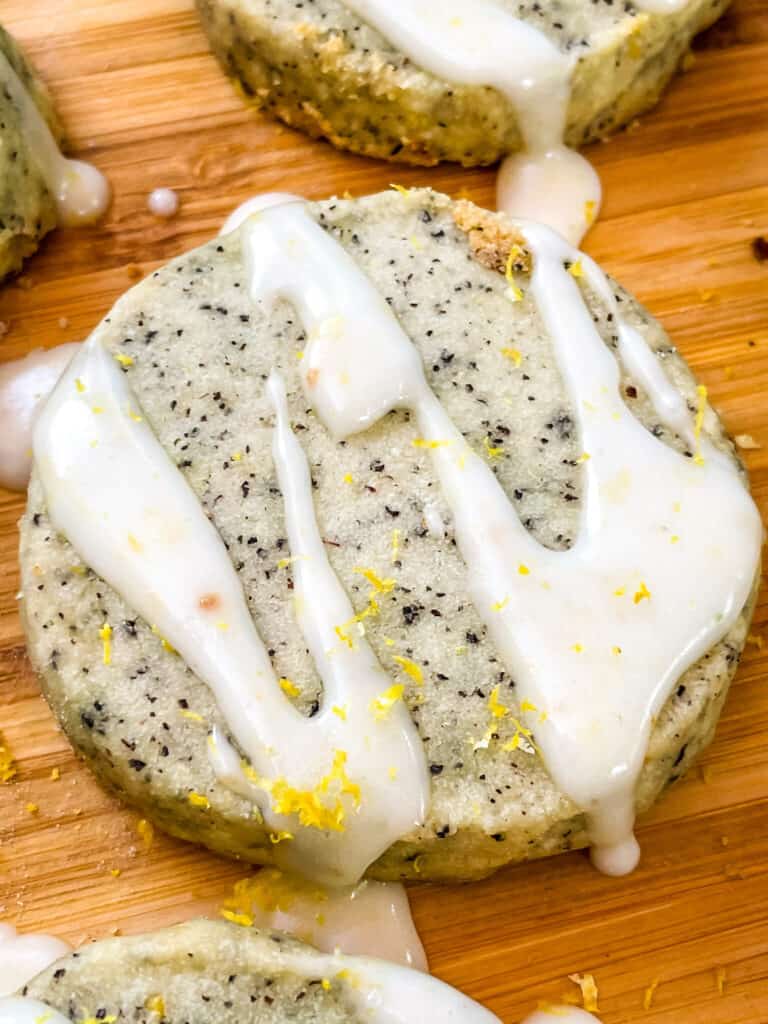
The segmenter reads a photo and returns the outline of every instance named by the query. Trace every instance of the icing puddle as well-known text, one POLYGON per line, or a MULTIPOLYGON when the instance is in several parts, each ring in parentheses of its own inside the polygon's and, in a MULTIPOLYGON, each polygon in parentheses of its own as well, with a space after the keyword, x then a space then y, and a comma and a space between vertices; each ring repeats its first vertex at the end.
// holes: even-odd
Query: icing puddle
MULTIPOLYGON (((493 87, 509 100, 515 111, 523 143, 522 151, 505 158, 498 173, 497 208, 513 217, 523 217, 548 224, 576 246, 599 214, 602 197, 601 181, 590 162, 563 142, 571 93, 571 78, 578 59, 576 53, 563 53, 545 34, 490 0, 380 0, 345 0, 346 6, 355 11, 418 66, 451 83, 493 87)), ((635 7, 641 11, 671 15, 681 10, 688 0, 636 0, 635 7)))

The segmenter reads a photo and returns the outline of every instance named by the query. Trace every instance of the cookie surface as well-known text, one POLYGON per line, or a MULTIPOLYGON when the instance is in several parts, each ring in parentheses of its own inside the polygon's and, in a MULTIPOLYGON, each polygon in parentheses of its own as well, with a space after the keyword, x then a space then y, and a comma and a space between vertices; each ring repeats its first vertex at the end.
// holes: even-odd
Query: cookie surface
MULTIPOLYGON (((422 686, 404 673, 405 699, 420 732, 431 774, 432 802, 426 825, 393 846, 369 871, 379 878, 479 878, 505 863, 585 845, 584 817, 553 785, 534 750, 503 750, 515 730, 511 720, 498 722, 498 741, 478 747, 489 726, 488 696, 496 685, 516 715, 520 699, 467 593, 465 571, 428 453, 414 447, 415 427, 406 411, 394 413, 366 432, 335 443, 307 406, 297 370, 304 340, 292 308, 279 303, 268 320, 250 303, 237 233, 180 258, 129 292, 97 331, 106 348, 130 360, 125 372, 157 437, 188 480, 225 542, 277 673, 295 684, 298 710, 310 715, 319 707, 322 686, 294 621, 283 508, 271 454, 273 412, 263 390, 273 365, 285 376, 292 422, 311 463, 316 511, 329 559, 359 613, 368 606, 368 585, 357 570, 361 565, 397 579, 366 624, 367 637, 386 671, 397 672, 396 655, 422 666, 422 686)), ((565 551, 577 535, 581 490, 580 449, 569 402, 539 317, 528 300, 510 304, 502 269, 513 238, 502 219, 425 190, 318 204, 313 213, 372 279, 421 353, 429 384, 474 450, 485 454, 527 529, 542 545, 565 551), (522 354, 518 368, 504 352, 522 354)), ((31 657, 51 705, 70 738, 105 784, 170 833, 261 864, 274 856, 266 828, 253 817, 253 806, 217 782, 206 755, 209 728, 226 728, 209 690, 49 526, 40 481, 33 477, 21 534, 23 612, 31 657), (100 628, 106 620, 113 624, 111 665, 104 665, 100 628), (208 807, 190 805, 189 793, 205 794, 208 807)), ((637 796, 638 809, 645 809, 710 740, 745 638, 751 603, 728 635, 685 674, 656 723, 637 796)), ((693 404, 696 382, 662 330, 626 293, 618 291, 625 312, 647 339, 671 380, 693 404)), ((624 374, 625 401, 648 430, 680 451, 685 444, 660 425, 646 397, 624 374)), ((586 296, 606 344, 615 341, 608 312, 588 292, 586 296)), ((713 414, 704 424, 712 440, 733 458, 730 446, 713 414)))
MULTIPOLYGON (((0 280, 20 269, 24 259, 36 251, 41 240, 57 223, 56 205, 32 156, 25 140, 25 127, 18 108, 6 90, 0 89, 0 202, 0 280)), ((59 127, 48 92, 11 36, 0 25, 0 52, 15 70, 56 137, 60 137, 59 127)))
MULTIPOLYGON (((382 158, 427 165, 447 160, 470 166, 490 164, 521 146, 515 110, 496 89, 447 83, 417 67, 340 0, 316 0, 298 5, 285 0, 197 0, 197 7, 212 46, 226 73, 238 84, 248 101, 313 136, 327 138, 340 148, 382 158)), ((560 0, 555 4, 529 4, 514 0, 503 0, 502 7, 543 33, 565 53, 579 53, 573 76, 566 140, 573 147, 608 136, 654 104, 689 48, 693 36, 711 23, 728 7, 728 0, 691 0, 675 15, 638 13, 631 5, 583 0, 560 0)))

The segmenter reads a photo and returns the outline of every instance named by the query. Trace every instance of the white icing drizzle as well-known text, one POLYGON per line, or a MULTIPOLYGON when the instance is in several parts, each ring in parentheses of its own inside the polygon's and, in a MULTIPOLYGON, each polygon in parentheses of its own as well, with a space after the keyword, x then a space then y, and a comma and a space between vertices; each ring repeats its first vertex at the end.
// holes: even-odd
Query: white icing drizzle
POLYGON ((177 193, 172 189, 164 187, 154 189, 149 195, 147 202, 149 211, 156 217, 163 219, 169 219, 173 217, 178 213, 179 207, 179 198, 177 193))
POLYGON ((0 82, 7 90, 14 104, 20 111, 25 133, 25 141, 29 147, 40 172, 56 202, 60 223, 71 226, 90 223, 101 217, 109 204, 111 192, 106 178, 91 164, 78 160, 68 159, 60 151, 47 123, 18 75, 4 54, 0 53, 0 82))
POLYGON ((641 334, 622 318, 601 271, 547 227, 519 223, 534 260, 531 294, 548 333, 572 403, 584 450, 584 492, 579 536, 569 552, 548 551, 528 534, 488 464, 472 453, 427 384, 417 352, 382 299, 345 250, 312 219, 306 207, 293 201, 252 215, 241 231, 254 303, 268 307, 280 297, 297 309, 309 340, 301 367, 307 396, 331 434, 341 438, 370 425, 391 409, 408 406, 415 411, 422 436, 442 442, 431 451, 467 570, 470 593, 517 686, 518 695, 536 709, 525 713, 554 782, 587 814, 595 864, 612 875, 632 870, 640 853, 633 835, 634 792, 647 747, 651 725, 680 675, 728 631, 748 598, 759 556, 761 528, 757 510, 732 465, 705 439, 697 440, 690 416, 651 356, 641 334), (619 392, 619 364, 601 339, 576 282, 563 265, 580 261, 591 284, 608 302, 619 331, 621 349, 651 395, 661 420, 696 444, 697 459, 686 458, 652 436, 628 410, 619 392))
POLYGON ((42 971, 70 952, 70 947, 60 940, 46 935, 36 934, 18 935, 14 927, 6 923, 0 923, 0 1024, 39 1024, 42 1015, 51 1014, 45 1018, 47 1024, 64 1024, 65 1018, 39 1001, 18 997, 10 998, 14 992, 18 991, 42 971))
POLYGON ((346 0, 346 5, 363 17, 419 66, 449 82, 494 87, 514 106, 523 140, 523 152, 508 156, 499 172, 497 207, 510 215, 539 220, 552 226, 577 245, 598 213, 601 200, 600 178, 586 159, 563 144, 575 55, 562 53, 541 31, 489 0, 387 0, 346 0))
POLYGON ((599 1024, 599 1019, 589 1012, 577 1007, 561 1005, 553 1005, 538 1010, 526 1017, 522 1024, 595 1024, 599 1024))
POLYGON ((300 878, 266 868, 254 878, 264 899, 252 899, 249 912, 255 928, 279 930, 292 935, 323 952, 372 957, 389 961, 422 971, 428 971, 426 955, 412 919, 406 889, 400 884, 366 880, 355 886, 330 889, 313 885, 300 878))
POLYGON ((80 346, 76 343, 69 343, 47 350, 35 350, 23 358, 0 365, 0 486, 13 490, 25 490, 29 479, 32 461, 32 428, 35 416, 41 404, 50 394, 64 369, 80 346))
MULTIPOLYGON (((286 505, 286 521, 293 561, 295 612, 325 687, 319 714, 308 721, 284 697, 222 542, 198 500, 148 427, 117 363, 93 335, 67 369, 38 420, 34 434, 34 453, 52 521, 88 564, 179 652, 191 669, 210 686, 229 729, 252 764, 251 781, 243 777, 237 758, 218 733, 213 736, 214 765, 230 756, 224 777, 257 801, 271 829, 292 835, 274 847, 280 862, 326 884, 353 884, 378 855, 424 819, 429 790, 423 748, 405 705, 399 700, 380 718, 373 704, 391 685, 361 633, 342 643, 334 628, 353 618, 355 612, 328 562, 314 516, 308 466, 289 425, 281 382, 274 376, 269 385, 278 418, 273 451, 286 505), (342 813, 334 820, 340 831, 300 826, 295 814, 272 809, 291 805, 289 786, 342 813)), ((119 639, 114 645, 114 658, 119 660, 119 639)))

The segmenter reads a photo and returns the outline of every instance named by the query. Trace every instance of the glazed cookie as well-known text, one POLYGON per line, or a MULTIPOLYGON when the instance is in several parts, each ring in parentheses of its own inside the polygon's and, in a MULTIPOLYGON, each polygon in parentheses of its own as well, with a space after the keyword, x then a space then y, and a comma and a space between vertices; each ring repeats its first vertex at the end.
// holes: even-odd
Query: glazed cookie
POLYGON ((329 882, 353 882, 363 871, 382 879, 479 878, 504 864, 593 844, 597 864, 612 873, 631 869, 637 857, 631 824, 710 742, 747 634, 762 531, 733 447, 689 370, 657 322, 589 260, 547 229, 506 219, 425 189, 310 205, 291 196, 266 197, 233 221, 223 237, 168 264, 123 297, 69 366, 38 421, 27 512, 21 523, 22 613, 32 662, 62 728, 105 785, 170 833, 251 862, 285 864, 329 882))
POLYGON ((325 955, 278 932, 262 932, 228 923, 201 919, 151 934, 99 941, 61 958, 24 986, 17 996, 0 1000, 0 1021, 31 1024, 44 1018, 54 1024, 125 1020, 146 1024, 162 1019, 169 1024, 206 1024, 275 1024, 281 1022, 336 1024, 386 1024, 392 1020, 421 1024, 431 1012, 446 1021, 459 1020, 468 1024, 498 1024, 498 1018, 452 988, 419 971, 368 958, 325 955))
POLYGON ((101 175, 89 165, 65 159, 59 151, 62 133, 48 92, 11 36, 0 25, 0 281, 21 268, 24 259, 36 251, 43 237, 60 223, 83 223, 99 217, 108 203, 109 189, 101 175))
POLYGON ((531 4, 513 0, 345 0, 318 0, 297 4, 284 0, 196 0, 201 19, 220 63, 250 102, 314 136, 327 138, 340 148, 385 159, 428 165, 451 160, 467 166, 488 165, 516 152, 500 171, 498 206, 510 214, 546 222, 577 244, 598 213, 601 197, 599 180, 589 164, 568 148, 605 138, 654 104, 687 52, 694 35, 714 21, 726 7, 729 0, 638 0, 633 4, 601 0, 559 0, 555 3, 531 4))

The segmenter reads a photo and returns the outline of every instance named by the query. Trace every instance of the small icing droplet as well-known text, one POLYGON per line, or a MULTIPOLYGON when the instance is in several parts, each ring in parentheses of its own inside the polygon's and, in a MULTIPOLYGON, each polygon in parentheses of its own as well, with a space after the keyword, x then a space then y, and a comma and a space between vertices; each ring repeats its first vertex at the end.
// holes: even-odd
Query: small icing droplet
POLYGON ((150 211, 154 216, 163 219, 169 219, 175 216, 179 209, 179 198, 177 193, 173 189, 163 187, 153 190, 148 197, 147 204, 150 211))

